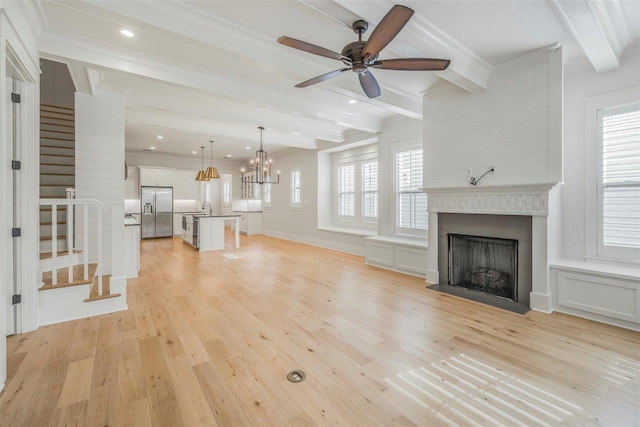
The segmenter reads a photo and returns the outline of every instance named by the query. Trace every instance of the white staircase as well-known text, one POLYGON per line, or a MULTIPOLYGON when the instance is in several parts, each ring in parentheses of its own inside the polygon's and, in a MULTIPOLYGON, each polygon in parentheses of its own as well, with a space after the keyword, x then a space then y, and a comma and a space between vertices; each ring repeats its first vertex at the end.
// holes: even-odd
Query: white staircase
POLYGON ((62 218, 63 234, 59 233, 59 222, 50 223, 51 252, 41 252, 40 261, 41 284, 40 291, 40 324, 43 325, 103 314, 126 309, 126 280, 111 281, 111 276, 104 273, 103 265, 112 254, 103 252, 105 220, 109 219, 113 223, 122 220, 122 212, 116 213, 108 206, 96 200, 82 199, 44 198, 39 201, 40 206, 55 217, 62 218))

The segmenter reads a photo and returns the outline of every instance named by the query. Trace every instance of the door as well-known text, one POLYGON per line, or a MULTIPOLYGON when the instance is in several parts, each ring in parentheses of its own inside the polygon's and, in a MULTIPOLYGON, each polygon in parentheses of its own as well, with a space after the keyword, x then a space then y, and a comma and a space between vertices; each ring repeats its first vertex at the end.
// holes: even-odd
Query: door
MULTIPOLYGON (((6 335, 12 335, 19 332, 18 317, 18 305, 13 303, 12 296, 20 294, 18 276, 20 269, 18 253, 19 254, 21 242, 19 236, 12 238, 11 264, 13 266, 9 272, 10 280, 8 281, 7 298, 6 322, 7 326, 6 331, 6 335)), ((11 145, 9 151, 13 160, 20 160, 19 139, 20 120, 18 104, 13 102, 11 98, 11 93, 20 94, 19 81, 7 77, 7 87, 10 93, 7 96, 7 111, 9 115, 8 122, 11 125, 7 127, 8 140, 11 145)), ((18 198, 20 187, 20 170, 13 170, 11 181, 11 194, 10 199, 12 215, 12 227, 16 228, 20 226, 20 216, 18 198)))
POLYGON ((141 192, 141 238, 152 238, 156 236, 155 225, 155 189, 153 188, 142 187, 141 192))
POLYGON ((156 213, 155 224, 156 228, 155 237, 171 237, 173 234, 173 188, 156 188, 156 213))

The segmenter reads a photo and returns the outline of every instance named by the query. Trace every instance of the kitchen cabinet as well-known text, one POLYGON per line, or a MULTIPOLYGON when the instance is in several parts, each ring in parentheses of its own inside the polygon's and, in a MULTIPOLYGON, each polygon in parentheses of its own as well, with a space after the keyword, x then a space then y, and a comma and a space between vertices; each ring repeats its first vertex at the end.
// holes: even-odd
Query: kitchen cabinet
POLYGON ((140 195, 139 170, 135 167, 127 167, 127 178, 125 182, 125 199, 139 199, 140 195))
POLYGON ((140 269, 140 225, 128 225, 124 227, 125 229, 124 236, 126 252, 124 270, 125 268, 125 277, 130 278, 138 277, 138 273, 140 269))
POLYGON ((180 236, 182 233, 182 220, 183 214, 181 213, 174 213, 173 216, 173 235, 176 236, 180 236))
POLYGON ((248 235, 262 234, 262 212, 239 212, 233 212, 240 215, 239 226, 240 233, 248 235))
POLYGON ((140 181, 140 186, 153 186, 172 187, 174 186, 173 179, 174 170, 170 169, 141 168, 139 167, 140 181))
POLYGON ((200 182, 195 180, 195 177, 198 171, 190 171, 176 170, 173 175, 174 187, 174 200, 200 200, 200 182))

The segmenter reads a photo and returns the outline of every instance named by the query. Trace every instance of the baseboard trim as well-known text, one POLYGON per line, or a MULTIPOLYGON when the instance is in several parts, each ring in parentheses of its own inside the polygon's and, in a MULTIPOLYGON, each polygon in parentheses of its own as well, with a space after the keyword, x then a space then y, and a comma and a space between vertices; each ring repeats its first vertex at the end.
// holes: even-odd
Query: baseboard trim
POLYGON ((635 331, 640 332, 640 326, 639 324, 623 320, 600 315, 566 307, 559 306, 554 310, 557 312, 585 319, 592 321, 635 331))
POLYGON ((272 230, 263 230, 263 234, 268 236, 310 245, 336 251, 364 257, 365 249, 349 245, 338 244, 322 240, 309 238, 302 236, 285 233, 272 230))
POLYGON ((550 314, 554 311, 552 302, 553 294, 543 294, 532 292, 530 294, 530 306, 532 310, 550 314))
POLYGON ((395 272, 425 279, 425 274, 407 270, 405 270, 394 268, 388 265, 380 264, 374 262, 368 261, 365 258, 365 264, 370 266, 379 268, 395 272))

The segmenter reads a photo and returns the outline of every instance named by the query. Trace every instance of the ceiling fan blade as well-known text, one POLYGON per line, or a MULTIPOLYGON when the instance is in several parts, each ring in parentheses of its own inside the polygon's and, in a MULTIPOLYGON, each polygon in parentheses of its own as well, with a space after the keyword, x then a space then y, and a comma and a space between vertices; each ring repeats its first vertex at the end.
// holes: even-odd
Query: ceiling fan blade
POLYGON ((341 54, 312 44, 295 39, 285 36, 277 38, 277 42, 283 45, 300 50, 317 55, 341 61, 347 61, 349 64, 352 61, 347 57, 341 54))
POLYGON ((450 60, 423 58, 403 58, 399 59, 395 59, 376 61, 368 67, 393 70, 404 70, 427 71, 433 71, 444 70, 450 65, 450 60))
POLYGON ((358 74, 360 83, 364 91, 369 98, 374 98, 380 96, 381 93, 379 85, 377 81, 371 72, 367 71, 358 74))
POLYGON ((311 79, 298 84, 294 87, 300 88, 307 87, 320 82, 327 80, 336 76, 342 73, 342 72, 350 70, 350 68, 345 68, 336 70, 311 79))
POLYGON ((384 17, 376 27, 372 33, 363 49, 362 54, 364 61, 376 56, 402 29, 413 15, 414 11, 406 6, 399 5, 395 5, 384 17))

